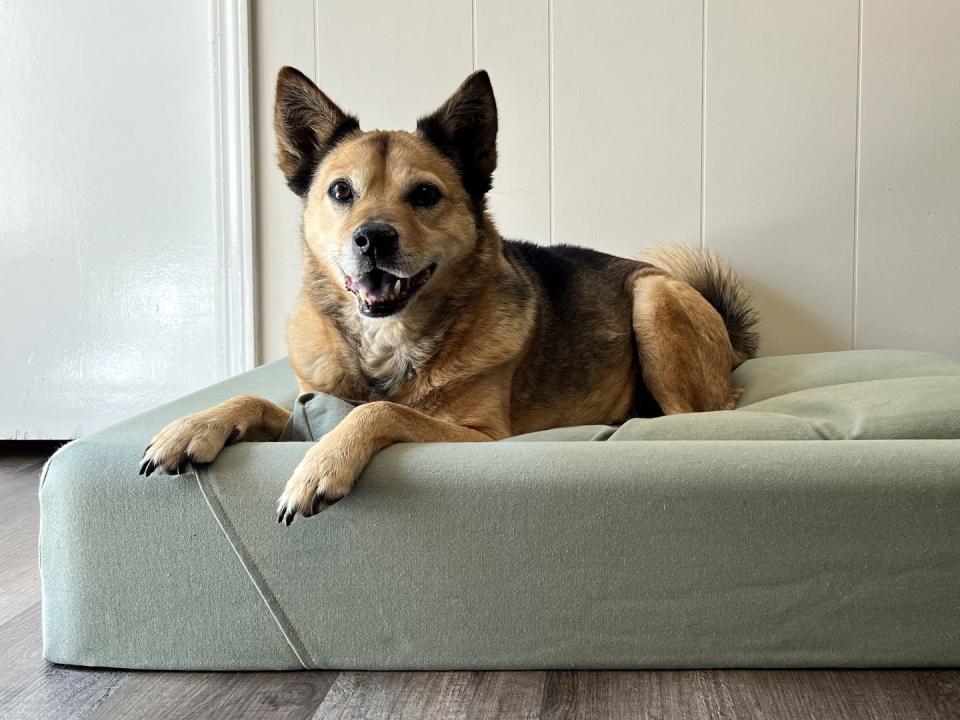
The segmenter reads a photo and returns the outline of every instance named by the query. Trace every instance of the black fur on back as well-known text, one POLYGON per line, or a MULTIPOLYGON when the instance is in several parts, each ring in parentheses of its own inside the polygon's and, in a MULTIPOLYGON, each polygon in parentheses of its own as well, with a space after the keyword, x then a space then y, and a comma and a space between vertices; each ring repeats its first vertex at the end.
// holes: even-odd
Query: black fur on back
MULTIPOLYGON (((628 288, 630 275, 648 264, 573 245, 542 245, 521 241, 504 240, 504 253, 508 261, 524 267, 540 296, 536 343, 542 348, 535 361, 540 367, 525 370, 537 380, 532 384, 549 397, 576 396, 625 358, 639 369, 639 360, 632 325, 632 295, 628 288)), ((633 388, 631 416, 657 416, 663 413, 641 380, 633 388)))

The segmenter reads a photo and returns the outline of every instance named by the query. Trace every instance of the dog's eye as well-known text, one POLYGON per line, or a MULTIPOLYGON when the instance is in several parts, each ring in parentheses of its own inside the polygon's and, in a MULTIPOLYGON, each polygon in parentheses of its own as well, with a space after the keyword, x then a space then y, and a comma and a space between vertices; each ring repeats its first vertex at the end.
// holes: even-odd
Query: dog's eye
POLYGON ((410 195, 410 200, 411 204, 417 207, 428 207, 434 205, 440 200, 441 194, 437 187, 428 183, 423 183, 414 188, 410 195))
POLYGON ((335 201, 342 204, 348 203, 353 197, 353 191, 350 185, 347 181, 341 179, 333 182, 328 189, 328 195, 335 201))

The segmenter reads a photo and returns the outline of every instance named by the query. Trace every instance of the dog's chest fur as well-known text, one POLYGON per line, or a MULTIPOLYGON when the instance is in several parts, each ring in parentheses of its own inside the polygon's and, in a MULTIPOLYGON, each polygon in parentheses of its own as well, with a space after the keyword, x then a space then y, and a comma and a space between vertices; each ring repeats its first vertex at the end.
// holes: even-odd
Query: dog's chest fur
POLYGON ((390 322, 364 328, 359 337, 358 356, 361 370, 368 380, 372 399, 384 399, 421 374, 437 350, 437 340, 429 337, 421 337, 412 342, 410 329, 401 322, 390 322))

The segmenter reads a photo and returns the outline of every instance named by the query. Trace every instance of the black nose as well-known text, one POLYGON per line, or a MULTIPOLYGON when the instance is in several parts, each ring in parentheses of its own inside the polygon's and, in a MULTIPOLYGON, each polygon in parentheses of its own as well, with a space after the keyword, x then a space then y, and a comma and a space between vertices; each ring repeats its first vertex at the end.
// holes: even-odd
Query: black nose
POLYGON ((370 222, 362 225, 354 232, 353 239, 356 245, 363 254, 371 255, 375 253, 381 256, 390 255, 396 252, 398 245, 398 234, 395 228, 390 224, 381 222, 370 222))

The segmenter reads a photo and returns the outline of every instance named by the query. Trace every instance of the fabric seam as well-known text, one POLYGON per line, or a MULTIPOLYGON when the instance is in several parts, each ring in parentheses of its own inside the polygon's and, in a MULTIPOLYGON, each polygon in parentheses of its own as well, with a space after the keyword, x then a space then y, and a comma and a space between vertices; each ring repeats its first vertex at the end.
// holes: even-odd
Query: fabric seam
POLYGON ((191 468, 201 493, 210 511, 249 578, 288 645, 304 669, 313 669, 315 665, 306 648, 280 604, 275 595, 270 589, 253 560, 245 551, 233 526, 219 502, 216 498, 212 489, 208 492, 201 477, 201 472, 196 468, 191 468))
POLYGON ((599 441, 604 441, 608 440, 616 433, 619 428, 610 427, 606 427, 598 432, 590 438, 588 442, 599 441))
POLYGON ((310 422, 310 414, 306 411, 306 407, 301 404, 300 407, 303 416, 304 424, 307 430, 307 435, 311 441, 315 440, 313 429, 310 422))

